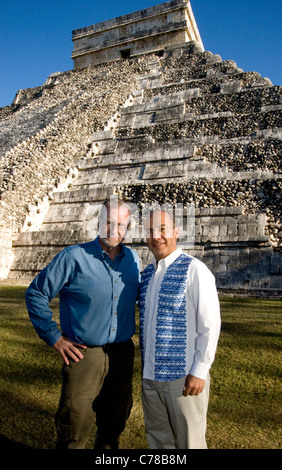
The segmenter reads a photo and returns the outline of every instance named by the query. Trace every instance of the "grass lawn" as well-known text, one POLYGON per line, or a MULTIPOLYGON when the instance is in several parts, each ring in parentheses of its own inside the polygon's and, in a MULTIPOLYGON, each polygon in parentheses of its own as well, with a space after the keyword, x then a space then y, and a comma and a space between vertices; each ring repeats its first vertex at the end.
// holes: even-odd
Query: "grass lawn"
MULTIPOLYGON (((208 418, 207 440, 209 449, 281 449, 281 360, 282 304, 280 300, 221 297, 222 328, 216 358, 211 373, 211 388, 208 418)), ((56 438, 54 418, 60 393, 61 377, 61 361, 58 355, 38 338, 31 324, 26 311, 24 299, 25 287, 15 286, 0 286, 0 340, 1 354, 0 393, 1 399, 0 444, 2 449, 10 445, 19 447, 24 446, 35 449, 53 449, 56 438)), ((140 395, 140 356, 138 344, 138 333, 134 338, 136 348, 134 384, 134 405, 126 428, 121 438, 121 447, 125 449, 146 449, 147 445, 145 436, 140 395)), ((58 318, 58 299, 51 303, 55 318, 58 318)), ((93 445, 89 441, 89 449, 93 445)))

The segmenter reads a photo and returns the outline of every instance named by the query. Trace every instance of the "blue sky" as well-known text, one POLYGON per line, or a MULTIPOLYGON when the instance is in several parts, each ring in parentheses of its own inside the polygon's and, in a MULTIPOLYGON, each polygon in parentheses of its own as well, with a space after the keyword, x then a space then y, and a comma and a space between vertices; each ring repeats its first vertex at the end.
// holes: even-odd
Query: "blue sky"
MULTIPOLYGON (((1 0, 0 27, 0 107, 10 105, 18 90, 42 85, 50 74, 58 71, 62 72, 73 69, 72 52, 72 30, 76 29, 152 6, 164 2, 157 0, 52 0, 48 2, 39 0, 1 0)), ((223 60, 233 60, 245 71, 255 71, 270 79, 274 85, 282 85, 282 34, 281 30, 282 0, 191 0, 192 9, 206 50, 221 56, 223 60)))

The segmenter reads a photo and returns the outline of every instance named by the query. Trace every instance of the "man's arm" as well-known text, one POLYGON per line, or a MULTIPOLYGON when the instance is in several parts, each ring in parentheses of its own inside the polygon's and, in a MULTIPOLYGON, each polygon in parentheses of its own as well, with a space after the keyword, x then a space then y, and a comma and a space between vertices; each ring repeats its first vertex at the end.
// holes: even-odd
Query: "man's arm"
POLYGON ((39 337, 45 341, 48 345, 53 347, 63 358, 65 363, 69 365, 69 358, 77 361, 83 357, 81 353, 76 346, 80 346, 81 348, 85 348, 85 346, 74 343, 66 337, 63 337, 56 323, 53 319, 53 314, 49 306, 50 301, 57 295, 66 283, 70 281, 72 272, 71 262, 67 253, 63 251, 58 254, 48 266, 42 270, 36 278, 31 283, 26 293, 26 303, 29 316, 36 331, 39 337))
POLYGON ((204 264, 196 261, 191 271, 189 290, 195 313, 195 327, 196 331, 195 344, 195 351, 192 366, 189 373, 186 378, 185 384, 184 395, 198 395, 203 390, 208 372, 214 360, 218 340, 220 331, 220 306, 214 276, 204 264))

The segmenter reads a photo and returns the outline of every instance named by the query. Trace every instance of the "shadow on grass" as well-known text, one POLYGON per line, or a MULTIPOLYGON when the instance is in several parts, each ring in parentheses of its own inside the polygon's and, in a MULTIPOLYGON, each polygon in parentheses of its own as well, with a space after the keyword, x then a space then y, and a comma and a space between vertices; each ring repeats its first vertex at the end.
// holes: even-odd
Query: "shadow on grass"
POLYGON ((239 335, 239 337, 244 336, 254 336, 252 335, 263 337, 274 337, 281 338, 281 329, 277 326, 275 331, 273 331, 275 327, 272 323, 266 321, 258 320, 259 321, 254 320, 250 321, 246 320, 242 321, 226 321, 222 320, 221 327, 221 331, 235 335, 239 335))
POLYGON ((24 450, 31 449, 31 447, 25 445, 12 440, 2 435, 0 435, 0 446, 1 450, 24 450))

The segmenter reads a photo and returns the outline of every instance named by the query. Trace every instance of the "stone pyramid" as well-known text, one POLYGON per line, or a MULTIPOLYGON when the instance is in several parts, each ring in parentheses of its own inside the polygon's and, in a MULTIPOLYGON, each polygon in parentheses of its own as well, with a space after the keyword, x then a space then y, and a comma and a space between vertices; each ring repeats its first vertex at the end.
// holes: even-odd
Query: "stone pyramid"
MULTIPOLYGON (((277 292, 281 290, 281 174, 280 165, 282 126, 281 119, 281 88, 254 72, 243 72, 232 60, 224 61, 217 55, 203 50, 197 41, 186 41, 136 55, 50 76, 42 87, 19 91, 12 105, 0 110, 2 194, 1 203, 1 277, 25 282, 33 278, 65 246, 91 240, 97 235, 97 218, 101 205, 109 195, 117 194, 138 207, 156 202, 193 207, 195 219, 193 244, 188 244, 185 229, 179 243, 184 250, 204 261, 215 275, 219 289, 277 292)), ((139 252, 143 268, 150 262, 150 255, 142 237, 133 237, 126 242, 139 252)))

